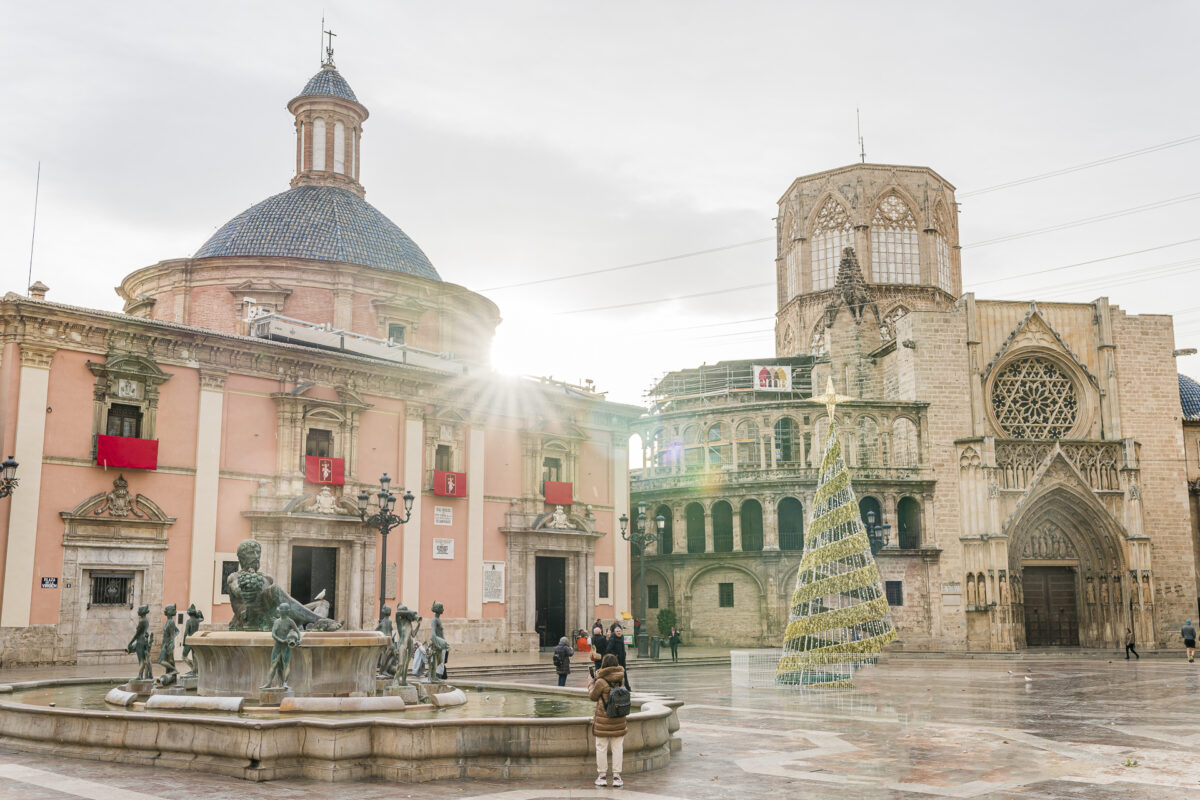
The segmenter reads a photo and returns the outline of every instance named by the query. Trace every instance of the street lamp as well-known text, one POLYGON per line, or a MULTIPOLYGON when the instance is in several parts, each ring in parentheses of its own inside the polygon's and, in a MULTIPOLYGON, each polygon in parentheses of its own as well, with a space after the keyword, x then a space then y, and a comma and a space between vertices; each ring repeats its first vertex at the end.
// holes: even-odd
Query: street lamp
POLYGON ((619 519, 621 537, 640 549, 640 568, 641 630, 637 643, 639 658, 645 658, 648 654, 646 573, 645 564, 645 553, 648 543, 665 529, 665 516, 659 515, 656 519, 657 531, 646 532, 646 503, 639 502, 636 526, 633 532, 628 530, 629 518, 624 512, 619 519))
POLYGON ((368 515, 370 495, 364 487, 357 496, 358 508, 361 520, 367 525, 378 530, 382 538, 382 554, 379 581, 380 592, 379 613, 382 620, 386 594, 387 538, 392 529, 409 522, 415 497, 411 491, 406 490, 402 496, 404 513, 403 518, 393 513, 397 499, 395 494, 390 491, 391 478, 385 472, 380 478, 380 489, 376 496, 376 512, 368 515))
POLYGON ((866 512, 867 520, 866 528, 872 554, 877 556, 878 552, 889 544, 891 525, 885 522, 881 525, 875 524, 876 515, 873 509, 866 512))
POLYGON ((18 484, 18 480, 16 477, 16 471, 19 465, 17 461, 10 456, 0 464, 0 498, 9 497, 18 484))

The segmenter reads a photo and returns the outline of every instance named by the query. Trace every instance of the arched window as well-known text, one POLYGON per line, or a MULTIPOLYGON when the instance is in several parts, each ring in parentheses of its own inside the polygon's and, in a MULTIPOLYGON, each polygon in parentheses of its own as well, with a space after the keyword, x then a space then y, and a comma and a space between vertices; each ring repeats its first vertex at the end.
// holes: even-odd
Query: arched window
POLYGON ((759 551, 763 550, 763 517, 762 506, 757 500, 749 499, 742 503, 740 511, 741 544, 742 550, 748 552, 759 551))
POLYGON ((915 549, 920 546, 921 538, 921 512, 919 502, 911 497, 904 497, 899 502, 897 508, 898 546, 902 549, 915 549))
POLYGON ((714 552, 733 552, 733 514, 731 505, 725 501, 719 501, 712 506, 711 513, 712 519, 714 552))
POLYGON ((679 463, 682 448, 679 442, 673 439, 672 435, 668 430, 658 429, 654 435, 655 463, 659 466, 673 466, 679 463))
POLYGON ((810 339, 809 350, 809 354, 815 357, 823 356, 827 354, 827 350, 825 338, 825 326, 823 320, 817 323, 812 332, 810 339))
POLYGON ((774 428, 775 451, 774 464, 800 464, 803 460, 803 448, 799 440, 797 426, 792 419, 785 417, 776 422, 774 428))
POLYGON ((950 230, 944 205, 939 202, 934 211, 936 263, 937 267, 937 285, 948 292, 954 292, 951 280, 950 230))
POLYGON ((339 120, 334 122, 333 155, 333 167, 335 172, 345 174, 345 158, 346 146, 345 127, 343 122, 339 120))
POLYGON ((876 498, 869 496, 864 496, 859 501, 860 518, 864 526, 869 528, 872 523, 869 518, 869 514, 874 514, 874 525, 883 525, 882 508, 880 503, 876 498))
POLYGON ((744 420, 737 425, 735 436, 737 464, 738 468, 757 468, 760 463, 760 443, 757 424, 752 421, 744 420))
POLYGON ((877 424, 873 418, 865 416, 857 419, 855 432, 856 444, 856 462, 859 467, 874 467, 880 464, 880 455, 881 451, 877 424))
POLYGON ((673 525, 672 512, 669 506, 661 505, 655 510, 654 519, 646 524, 654 524, 657 530, 657 517, 661 515, 664 519, 664 528, 659 532, 658 539, 658 554, 669 554, 673 552, 673 525))
POLYGON ((698 426, 692 425, 685 429, 683 437, 684 464, 687 469, 700 469, 704 463, 704 451, 700 443, 700 430, 698 426))
POLYGON ((705 553, 705 516, 703 507, 698 503, 691 503, 685 508, 687 553, 705 553))
POLYGON ((717 466, 729 463, 731 446, 726 435, 726 426, 718 422, 710 426, 707 436, 708 442, 708 465, 717 466))
POLYGON ((919 238, 917 222, 909 208, 899 196, 893 193, 884 198, 876 208, 871 228, 872 266, 873 281, 883 283, 920 283, 918 244, 919 238))
POLYGON ((313 124, 313 139, 312 162, 312 169, 319 171, 326 169, 325 151, 326 133, 326 126, 324 118, 317 118, 313 124))
POLYGON ((812 246, 812 282, 814 292, 833 287, 844 248, 853 246, 853 230, 849 215, 845 207, 830 196, 819 210, 813 227, 812 246))
POLYGON ((917 443, 917 431, 913 422, 906 418, 897 418, 893 424, 892 433, 892 466, 914 466, 918 464, 917 443))
POLYGON ((803 534, 803 507, 799 500, 789 497, 785 497, 779 502, 777 511, 779 544, 780 550, 791 551, 798 551, 803 550, 804 541, 803 534))

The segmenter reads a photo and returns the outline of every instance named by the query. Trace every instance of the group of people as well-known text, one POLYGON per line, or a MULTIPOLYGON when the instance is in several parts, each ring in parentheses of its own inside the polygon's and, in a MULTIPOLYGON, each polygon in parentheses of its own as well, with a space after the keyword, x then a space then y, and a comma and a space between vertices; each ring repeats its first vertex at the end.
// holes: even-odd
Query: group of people
POLYGON ((601 667, 604 656, 612 653, 622 670, 623 685, 628 689, 629 685, 627 677, 624 673, 626 666, 626 651, 622 626, 618 623, 612 623, 606 636, 602 623, 597 619, 594 624, 590 639, 582 635, 583 631, 578 631, 574 648, 566 636, 562 636, 554 652, 553 661, 558 677, 558 686, 565 686, 567 677, 571 670, 571 659, 586 644, 590 653, 589 675, 594 676, 601 667))

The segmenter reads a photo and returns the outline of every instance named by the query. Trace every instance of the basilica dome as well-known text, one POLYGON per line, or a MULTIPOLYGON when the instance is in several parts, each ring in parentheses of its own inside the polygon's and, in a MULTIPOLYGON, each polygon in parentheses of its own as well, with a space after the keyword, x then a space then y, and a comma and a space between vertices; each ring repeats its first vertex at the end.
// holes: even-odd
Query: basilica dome
POLYGON ((1182 410, 1184 420, 1193 421, 1200 421, 1200 383, 1187 376, 1178 374, 1178 383, 1182 410))
POLYGON ((335 186, 319 185, 300 185, 258 203, 227 222, 195 253, 195 258, 248 256, 255 257, 285 257, 349 263, 394 271, 437 280, 442 279, 422 249, 387 217, 353 191, 335 186))

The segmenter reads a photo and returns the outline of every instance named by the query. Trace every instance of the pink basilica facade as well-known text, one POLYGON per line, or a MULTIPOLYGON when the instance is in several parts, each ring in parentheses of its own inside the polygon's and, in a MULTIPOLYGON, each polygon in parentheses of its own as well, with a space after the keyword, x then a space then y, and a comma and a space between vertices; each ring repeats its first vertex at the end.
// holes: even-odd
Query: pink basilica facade
POLYGON ((499 376, 488 369, 488 352, 501 315, 491 300, 443 280, 419 246, 363 198, 360 137, 368 112, 330 61, 287 106, 296 119, 296 174, 291 187, 234 217, 190 258, 170 259, 132 272, 119 285, 124 314, 56 304, 37 283, 28 297, 10 293, 0 300, 0 447, 19 461, 19 487, 0 503, 0 664, 122 661, 140 604, 160 620, 163 607, 196 605, 210 626, 221 627, 232 616, 222 580, 236 564, 236 544, 249 537, 263 544, 262 570, 304 603, 324 593, 332 616, 352 628, 374 628, 380 598, 428 613, 434 600, 444 603, 447 634, 458 652, 531 650, 597 618, 612 619, 629 610, 629 549, 619 537, 617 517, 628 512, 627 428, 641 409, 609 402, 589 387, 499 376), (394 491, 414 494, 411 520, 383 538, 360 520, 356 497, 364 488, 373 498, 385 473, 394 491))

